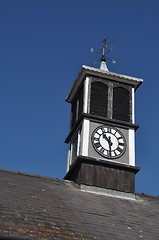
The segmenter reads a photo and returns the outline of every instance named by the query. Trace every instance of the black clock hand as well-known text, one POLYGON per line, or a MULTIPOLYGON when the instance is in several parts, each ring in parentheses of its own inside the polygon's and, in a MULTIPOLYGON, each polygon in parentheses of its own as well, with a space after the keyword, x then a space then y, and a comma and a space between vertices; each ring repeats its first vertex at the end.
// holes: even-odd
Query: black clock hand
POLYGON ((109 136, 108 138, 105 133, 104 135, 103 133, 103 138, 108 142, 110 153, 111 151, 111 147, 113 144, 111 141, 111 137, 109 136))
POLYGON ((109 152, 110 156, 111 158, 111 147, 113 143, 111 141, 111 137, 109 135, 108 141, 110 153, 109 152))
POLYGON ((106 135, 107 134, 103 134, 103 138, 108 142, 109 145, 109 140, 106 135))
POLYGON ((104 135, 103 133, 103 138, 108 142, 109 148, 109 154, 108 152, 109 156, 110 158, 111 156, 111 147, 113 144, 111 141, 111 137, 109 136, 108 138, 105 133, 104 135))

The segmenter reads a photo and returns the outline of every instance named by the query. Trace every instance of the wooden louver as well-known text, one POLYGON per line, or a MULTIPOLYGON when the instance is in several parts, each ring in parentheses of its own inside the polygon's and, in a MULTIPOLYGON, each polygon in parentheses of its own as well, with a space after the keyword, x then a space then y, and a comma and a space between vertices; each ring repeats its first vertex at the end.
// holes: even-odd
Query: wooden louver
POLYGON ((71 112, 72 114, 71 123, 71 127, 73 127, 76 122, 81 114, 82 114, 83 110, 83 84, 82 86, 77 94, 77 95, 73 101, 72 104, 71 112))
POLYGON ((107 85, 104 84, 100 82, 93 82, 91 85, 91 90, 90 107, 90 113, 93 114, 102 116, 107 117, 108 99, 108 89, 107 85))
POLYGON ((113 118, 118 120, 130 122, 130 92, 126 89, 122 87, 115 87, 113 91, 113 118))
POLYGON ((78 116, 79 118, 82 113, 83 111, 83 101, 84 103, 83 98, 84 87, 82 86, 79 92, 78 97, 78 103, 79 101, 78 106, 78 116))
POLYGON ((76 121, 77 115, 77 98, 75 98, 72 104, 71 113, 71 117, 72 115, 71 120, 71 127, 73 127, 76 121))

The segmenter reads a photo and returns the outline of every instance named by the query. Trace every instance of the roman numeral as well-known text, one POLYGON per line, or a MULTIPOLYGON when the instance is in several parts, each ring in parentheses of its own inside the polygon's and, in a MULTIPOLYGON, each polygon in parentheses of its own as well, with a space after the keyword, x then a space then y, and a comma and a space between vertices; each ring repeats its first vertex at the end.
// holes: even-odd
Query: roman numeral
POLYGON ((117 131, 116 132, 115 130, 114 135, 116 135, 117 131))
POLYGON ((108 127, 108 132, 111 133, 111 129, 112 128, 108 127))
POLYGON ((93 144, 95 145, 96 149, 97 148, 101 147, 100 143, 98 142, 93 144))
POLYGON ((117 150, 121 153, 123 150, 119 147, 115 150, 117 150))
POLYGON ((95 141, 99 141, 99 138, 93 137, 94 142, 95 141))
POLYGON ((121 146, 124 146, 124 143, 119 142, 120 147, 121 146))
POLYGON ((119 140, 123 138, 121 137, 116 138, 119 140))
POLYGON ((101 129, 104 134, 105 130, 104 127, 103 129, 102 127, 101 129))
POLYGON ((108 157, 111 157, 111 151, 108 151, 108 157))
POLYGON ((117 154, 114 150, 113 152, 115 155, 116 157, 117 155, 117 154))
POLYGON ((104 148, 101 148, 99 151, 103 154, 105 150, 104 148))

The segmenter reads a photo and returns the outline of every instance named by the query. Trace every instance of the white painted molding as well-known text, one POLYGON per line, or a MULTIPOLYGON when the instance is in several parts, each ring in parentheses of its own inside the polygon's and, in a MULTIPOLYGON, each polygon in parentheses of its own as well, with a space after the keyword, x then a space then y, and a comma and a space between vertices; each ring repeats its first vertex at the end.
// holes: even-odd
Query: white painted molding
POLYGON ((69 148, 68 154, 67 163, 67 168, 66 172, 70 171, 69 170, 70 165, 71 165, 70 161, 71 161, 70 157, 71 153, 70 155, 71 152, 69 148))
POLYGON ((88 112, 88 97, 89 83, 89 77, 86 77, 86 78, 84 82, 84 101, 83 112, 86 113, 88 112))
POLYGON ((80 148, 80 143, 81 135, 81 131, 79 129, 78 133, 78 137, 77 148, 77 156, 79 156, 80 148))
POLYGON ((129 164, 133 166, 135 166, 135 131, 133 129, 129 129, 129 164))
POLYGON ((84 119, 83 124, 82 139, 82 155, 84 156, 88 156, 88 152, 89 140, 89 135, 90 121, 86 119, 84 119))
POLYGON ((132 122, 134 125, 135 121, 135 97, 134 88, 132 88, 132 122))

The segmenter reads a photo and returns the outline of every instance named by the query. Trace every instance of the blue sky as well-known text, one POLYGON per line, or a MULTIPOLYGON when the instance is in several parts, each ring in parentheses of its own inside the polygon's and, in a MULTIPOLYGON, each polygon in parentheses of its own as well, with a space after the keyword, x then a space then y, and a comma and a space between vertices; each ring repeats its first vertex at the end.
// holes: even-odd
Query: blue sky
POLYGON ((91 47, 97 50, 101 47, 102 40, 106 35, 109 40, 116 35, 116 39, 113 43, 113 50, 109 56, 117 60, 117 64, 113 65, 108 62, 109 71, 115 72, 145 79, 144 83, 136 93, 136 123, 140 125, 136 135, 136 165, 142 169, 136 176, 136 191, 155 195, 159 195, 159 108, 159 74, 158 70, 159 42, 159 1, 155 0, 140 1, 112 0, 84 0, 77 1, 69 0, 65 1, 49 0, 0 0, 0 7, 0 168, 40 174, 52 177, 63 178, 66 170, 67 152, 68 147, 64 142, 68 133, 70 108, 69 104, 65 103, 65 98, 82 64, 92 66, 98 56, 90 52, 91 47))

